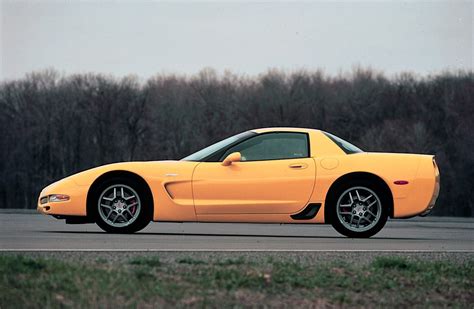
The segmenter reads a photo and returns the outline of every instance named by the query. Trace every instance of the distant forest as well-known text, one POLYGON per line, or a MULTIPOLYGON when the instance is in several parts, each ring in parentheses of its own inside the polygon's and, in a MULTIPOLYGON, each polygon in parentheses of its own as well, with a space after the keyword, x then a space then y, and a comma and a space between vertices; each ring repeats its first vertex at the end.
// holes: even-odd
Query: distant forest
POLYGON ((29 74, 20 79, 0 82, 0 208, 35 208, 39 192, 47 184, 79 171, 107 163, 120 161, 178 159, 221 139, 252 128, 278 126, 319 128, 333 133, 368 151, 403 152, 435 154, 441 173, 441 194, 433 215, 460 216, 474 216, 474 72, 450 72, 429 76, 406 74, 389 77, 369 69, 354 69, 351 73, 331 76, 318 71, 284 72, 273 70, 257 76, 236 75, 229 73, 217 74, 210 68, 192 76, 158 75, 144 81, 132 76, 121 78, 99 74, 87 74, 63 75, 51 70, 29 74))

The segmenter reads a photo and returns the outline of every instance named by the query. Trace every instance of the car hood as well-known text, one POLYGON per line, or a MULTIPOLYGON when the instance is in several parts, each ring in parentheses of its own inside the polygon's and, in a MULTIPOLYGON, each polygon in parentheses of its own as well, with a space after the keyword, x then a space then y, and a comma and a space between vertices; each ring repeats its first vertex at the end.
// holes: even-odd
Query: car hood
POLYGON ((166 173, 171 173, 184 169, 193 169, 199 162, 184 161, 168 160, 163 161, 145 161, 123 162, 109 164, 89 169, 70 176, 63 179, 60 181, 69 181, 71 180, 79 186, 89 186, 100 176, 108 172, 117 171, 127 171, 138 175, 145 179, 153 178, 154 179, 164 178, 166 173))

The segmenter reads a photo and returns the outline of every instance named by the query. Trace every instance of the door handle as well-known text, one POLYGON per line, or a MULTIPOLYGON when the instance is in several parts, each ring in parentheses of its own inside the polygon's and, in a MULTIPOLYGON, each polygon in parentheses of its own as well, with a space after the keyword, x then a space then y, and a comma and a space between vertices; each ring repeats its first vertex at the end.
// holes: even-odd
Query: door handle
POLYGON ((289 168, 294 169, 304 169, 308 167, 309 166, 305 163, 293 163, 295 164, 291 164, 290 163, 289 168))

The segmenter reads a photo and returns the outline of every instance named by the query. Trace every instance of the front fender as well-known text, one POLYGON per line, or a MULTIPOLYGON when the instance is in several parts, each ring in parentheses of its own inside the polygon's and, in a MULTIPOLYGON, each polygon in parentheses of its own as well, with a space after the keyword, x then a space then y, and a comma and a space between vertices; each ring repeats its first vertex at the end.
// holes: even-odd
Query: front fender
POLYGON ((73 178, 69 177, 51 184, 42 190, 38 199, 37 210, 41 213, 51 215, 86 216, 86 200, 88 188, 87 186, 80 186, 71 179, 73 178), (55 202, 51 202, 41 203, 41 199, 52 194, 64 194, 70 197, 69 201, 55 202))

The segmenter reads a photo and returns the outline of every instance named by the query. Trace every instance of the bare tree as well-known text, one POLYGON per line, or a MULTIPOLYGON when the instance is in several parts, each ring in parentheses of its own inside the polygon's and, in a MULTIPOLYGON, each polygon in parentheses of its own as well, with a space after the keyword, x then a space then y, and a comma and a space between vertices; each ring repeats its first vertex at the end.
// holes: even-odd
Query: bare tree
POLYGON ((22 79, 0 82, 0 207, 15 208, 34 208, 39 190, 49 183, 73 173, 101 164, 126 160, 152 160, 181 158, 215 141, 248 129, 270 126, 295 126, 321 128, 347 139, 364 149, 371 151, 434 153, 441 170, 443 184, 436 215, 473 216, 474 198, 470 191, 474 185, 474 134, 472 128, 474 121, 474 74, 470 72, 450 72, 424 77, 404 74, 391 78, 369 69, 355 68, 351 75, 328 76, 320 72, 299 71, 291 73, 272 70, 256 77, 240 76, 227 72, 221 75, 208 68, 193 76, 157 75, 142 83, 132 76, 119 79, 101 74, 79 74, 63 76, 52 70, 32 73, 22 79))

